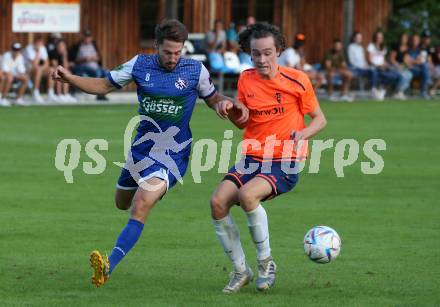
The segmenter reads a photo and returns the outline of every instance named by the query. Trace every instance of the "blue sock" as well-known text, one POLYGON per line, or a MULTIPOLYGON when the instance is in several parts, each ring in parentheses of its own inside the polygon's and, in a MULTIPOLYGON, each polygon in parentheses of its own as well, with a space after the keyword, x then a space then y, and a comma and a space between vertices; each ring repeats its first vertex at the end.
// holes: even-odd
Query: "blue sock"
POLYGON ((130 218, 127 224, 120 234, 109 258, 110 268, 110 274, 116 266, 122 259, 133 247, 136 243, 141 234, 144 227, 144 224, 138 221, 130 218))

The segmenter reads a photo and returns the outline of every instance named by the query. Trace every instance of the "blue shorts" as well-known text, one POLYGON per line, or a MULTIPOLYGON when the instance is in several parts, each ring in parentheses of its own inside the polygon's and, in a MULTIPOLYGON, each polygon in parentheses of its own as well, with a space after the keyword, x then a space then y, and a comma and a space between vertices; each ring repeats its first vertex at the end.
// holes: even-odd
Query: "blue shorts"
POLYGON ((284 162, 278 161, 264 162, 250 156, 246 156, 238 163, 232 167, 226 175, 223 180, 229 180, 236 184, 239 189, 252 179, 258 177, 265 179, 272 187, 272 191, 263 201, 270 199, 287 192, 293 189, 297 183, 299 178, 298 173, 283 170, 282 165, 283 164, 292 169, 295 167, 295 161, 284 162), (254 166, 255 170, 251 173, 247 173, 245 170, 250 168, 250 163, 255 163, 254 166))
MULTIPOLYGON (((119 177, 116 187, 123 190, 136 190, 141 182, 143 182, 151 178, 156 177, 164 180, 167 184, 167 190, 171 189, 177 182, 178 180, 177 176, 183 177, 186 172, 188 166, 189 160, 189 155, 181 155, 183 156, 174 157, 171 159, 177 167, 178 173, 170 171, 170 168, 162 163, 156 161, 144 169, 136 173, 134 178, 128 169, 124 166, 119 177)), ((131 148, 134 162, 137 163, 142 160, 145 154, 140 155, 140 150, 136 150, 136 146, 131 148)))

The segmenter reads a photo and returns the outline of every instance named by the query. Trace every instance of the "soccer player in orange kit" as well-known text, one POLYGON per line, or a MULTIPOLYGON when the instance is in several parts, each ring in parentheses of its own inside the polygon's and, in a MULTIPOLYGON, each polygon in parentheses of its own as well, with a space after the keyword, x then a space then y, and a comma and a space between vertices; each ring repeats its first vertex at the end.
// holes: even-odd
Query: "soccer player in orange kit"
MULTIPOLYGON (((285 47, 285 40, 277 27, 267 23, 259 23, 249 26, 239 35, 239 43, 242 50, 250 54, 255 68, 244 71, 240 76, 238 83, 238 98, 249 110, 249 120, 238 127, 245 128, 242 150, 242 160, 232 167, 212 195, 210 202, 214 227, 219 240, 225 252, 231 261, 234 269, 229 282, 222 291, 226 293, 236 292, 253 280, 253 273, 247 262, 242 248, 238 229, 229 213, 231 207, 235 204, 239 204, 246 214, 248 225, 257 253, 258 277, 256 281, 256 290, 265 291, 274 285, 276 273, 276 265, 272 257, 269 242, 268 219, 261 202, 290 191, 297 183, 298 173, 295 169, 299 162, 304 161, 308 154, 307 140, 325 127, 326 120, 317 100, 310 79, 301 71, 277 65, 277 58, 285 47), (305 126, 304 115, 312 117, 309 126, 305 126)), ((229 116, 233 121, 233 115, 231 111, 229 116)))

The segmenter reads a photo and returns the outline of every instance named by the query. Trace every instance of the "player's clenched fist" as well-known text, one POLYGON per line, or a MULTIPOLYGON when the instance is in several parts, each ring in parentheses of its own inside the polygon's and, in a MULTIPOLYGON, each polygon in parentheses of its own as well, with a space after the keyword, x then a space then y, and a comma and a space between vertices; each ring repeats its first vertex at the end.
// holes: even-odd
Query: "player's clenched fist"
POLYGON ((233 105, 232 101, 228 100, 221 100, 214 105, 214 109, 218 116, 223 119, 227 119, 228 113, 229 110, 232 109, 233 105))
POLYGON ((52 74, 52 79, 56 81, 59 81, 67 83, 70 75, 72 74, 68 71, 68 70, 61 66, 58 66, 54 72, 52 74))
POLYGON ((247 122, 249 114, 248 110, 242 103, 238 102, 233 102, 229 100, 222 100, 215 104, 214 108, 219 117, 226 119, 228 118, 235 123, 242 124, 247 122))
POLYGON ((246 124, 249 118, 249 111, 247 107, 239 101, 235 101, 233 104, 233 107, 228 110, 228 117, 231 121, 240 126, 242 126, 246 124))

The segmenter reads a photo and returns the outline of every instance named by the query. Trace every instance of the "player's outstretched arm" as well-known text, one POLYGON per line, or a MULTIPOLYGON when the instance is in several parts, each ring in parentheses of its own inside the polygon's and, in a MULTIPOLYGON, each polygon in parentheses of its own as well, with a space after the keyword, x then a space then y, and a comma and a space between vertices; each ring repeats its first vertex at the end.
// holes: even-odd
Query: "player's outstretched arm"
POLYGON ((61 82, 68 83, 74 86, 87 93, 97 95, 102 95, 106 94, 115 89, 115 88, 107 78, 97 78, 83 77, 74 75, 67 70, 62 66, 58 66, 56 70, 53 72, 52 76, 53 80, 61 82))
POLYGON ((248 120, 249 114, 248 108, 240 102, 234 100, 226 96, 217 93, 210 97, 205 100, 209 107, 211 107, 217 114, 220 118, 225 119, 229 119, 234 125, 240 129, 243 129, 246 125, 248 120))

